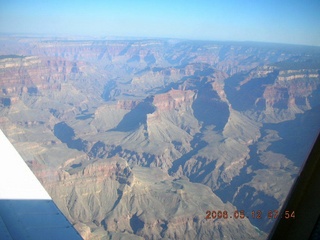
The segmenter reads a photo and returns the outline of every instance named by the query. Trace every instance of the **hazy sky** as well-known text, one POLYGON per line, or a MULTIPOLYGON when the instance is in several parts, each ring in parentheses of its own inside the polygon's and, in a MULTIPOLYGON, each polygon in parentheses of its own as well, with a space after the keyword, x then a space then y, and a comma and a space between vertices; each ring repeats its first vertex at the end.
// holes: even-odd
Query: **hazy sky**
POLYGON ((42 33, 54 35, 61 34, 107 36, 161 37, 211 40, 262 41, 267 42, 293 43, 320 46, 320 0, 180 0, 116 0, 110 1, 104 0, 0 0, 0 33, 42 33))

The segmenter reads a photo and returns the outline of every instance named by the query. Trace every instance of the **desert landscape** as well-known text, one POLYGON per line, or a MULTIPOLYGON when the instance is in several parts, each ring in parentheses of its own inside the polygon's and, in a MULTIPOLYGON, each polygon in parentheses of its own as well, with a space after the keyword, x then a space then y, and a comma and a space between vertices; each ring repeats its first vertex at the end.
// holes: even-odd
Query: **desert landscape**
POLYGON ((0 35, 0 127, 44 186, 56 204, 85 239, 266 239, 276 220, 268 218, 268 211, 280 210, 320 130, 320 47, 248 42, 204 41, 173 39, 127 39, 105 40, 66 38, 28 37, 13 35, 0 35), (229 215, 213 218, 212 211, 224 212, 229 215), (244 218, 236 218, 236 211, 244 211, 244 218))

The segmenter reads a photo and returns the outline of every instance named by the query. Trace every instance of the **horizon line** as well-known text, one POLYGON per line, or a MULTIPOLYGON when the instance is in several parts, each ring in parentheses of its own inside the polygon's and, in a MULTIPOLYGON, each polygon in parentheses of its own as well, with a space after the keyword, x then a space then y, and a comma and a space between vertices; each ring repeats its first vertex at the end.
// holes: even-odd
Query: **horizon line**
POLYGON ((185 41, 208 42, 228 43, 249 44, 255 44, 278 45, 284 45, 302 47, 312 47, 319 48, 320 45, 311 45, 299 43, 275 42, 262 41, 248 40, 241 40, 219 39, 211 39, 189 38, 184 38, 161 36, 162 37, 156 36, 135 36, 113 35, 91 34, 73 34, 59 33, 55 34, 47 33, 21 33, 15 32, 17 33, 11 32, 13 33, 5 32, 0 32, 0 36, 16 37, 35 38, 47 38, 59 41, 59 40, 74 41, 78 40, 87 41, 99 41, 134 40, 168 40, 185 41))

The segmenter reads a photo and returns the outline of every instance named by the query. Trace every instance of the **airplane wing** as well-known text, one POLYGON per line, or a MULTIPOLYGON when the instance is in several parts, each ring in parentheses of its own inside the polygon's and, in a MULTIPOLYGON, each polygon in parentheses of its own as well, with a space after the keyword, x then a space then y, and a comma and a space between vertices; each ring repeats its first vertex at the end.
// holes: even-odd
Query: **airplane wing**
POLYGON ((49 195, 10 142, 0 129, 0 240, 43 240, 41 239, 51 240, 64 239, 77 240, 83 239, 57 207, 49 195))

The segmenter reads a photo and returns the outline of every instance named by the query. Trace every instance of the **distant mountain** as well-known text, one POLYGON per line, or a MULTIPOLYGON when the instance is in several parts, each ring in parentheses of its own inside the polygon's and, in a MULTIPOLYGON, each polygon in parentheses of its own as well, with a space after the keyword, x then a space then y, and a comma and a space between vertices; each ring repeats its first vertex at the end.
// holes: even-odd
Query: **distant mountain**
POLYGON ((86 239, 106 238, 111 239, 127 238, 132 239, 217 239, 227 237, 235 239, 265 239, 275 221, 267 217, 267 212, 280 209, 320 129, 320 48, 266 44, 221 42, 153 40, 58 41, 38 38, 5 38, 0 39, 0 126, 41 181, 59 207, 86 239), (212 218, 212 211, 225 213, 214 219, 206 219, 208 215, 212 218), (259 210, 262 214, 261 219, 256 217, 259 210), (241 218, 236 214, 245 211, 241 218))

